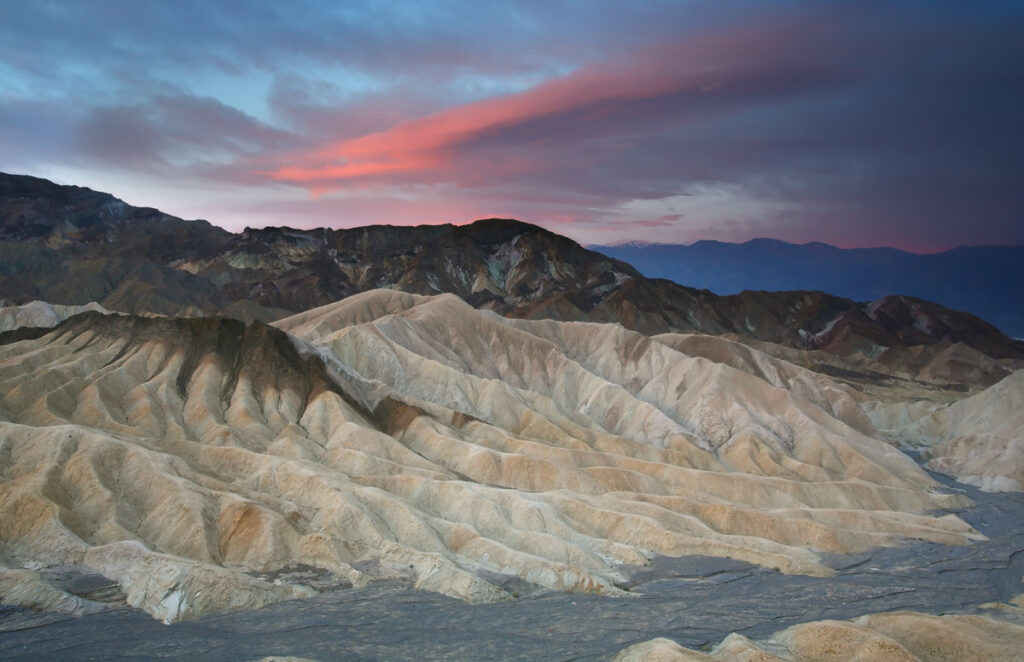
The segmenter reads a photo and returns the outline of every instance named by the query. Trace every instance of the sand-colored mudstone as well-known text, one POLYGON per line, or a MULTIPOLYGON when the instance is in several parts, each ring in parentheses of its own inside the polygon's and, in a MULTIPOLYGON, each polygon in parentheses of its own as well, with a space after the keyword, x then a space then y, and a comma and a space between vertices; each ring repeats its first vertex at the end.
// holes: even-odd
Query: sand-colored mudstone
POLYGON ((935 403, 925 399, 910 402, 872 403, 867 410, 877 426, 888 431, 896 440, 908 446, 921 448, 931 469, 955 476, 961 481, 991 492, 1024 490, 1024 371, 1017 371, 982 391, 951 403, 935 403))
POLYGON ((690 650, 668 639, 659 638, 631 646, 615 657, 615 662, 792 662, 1017 662, 1024 650, 1024 626, 989 616, 971 615, 952 615, 938 616, 913 612, 891 612, 867 615, 848 621, 821 621, 801 624, 776 633, 764 641, 752 641, 739 634, 731 634, 708 653, 690 650))
POLYGON ((100 611, 104 608, 96 603, 68 593, 55 586, 44 578, 40 573, 28 568, 0 568, 0 600, 5 604, 46 611, 78 615, 100 611))
POLYGON ((33 301, 19 306, 10 306, 0 307, 0 331, 5 331, 21 327, 53 327, 68 318, 83 312, 92 311, 103 313, 110 313, 96 302, 82 305, 58 305, 40 301, 33 301))
POLYGON ((296 564, 316 567, 349 584, 389 577, 474 602, 510 598, 498 576, 554 589, 620 595, 620 564, 644 564, 653 554, 726 556, 790 573, 830 575, 821 552, 853 552, 915 540, 961 545, 981 536, 956 516, 937 513, 967 504, 963 496, 945 493, 910 458, 873 436, 845 386, 749 348, 735 357, 740 367, 707 357, 722 350, 712 338, 645 336, 614 324, 513 320, 471 307, 453 295, 426 297, 378 289, 266 326, 219 319, 156 319, 88 314, 0 347, 0 558, 9 566, 83 564, 119 582, 130 603, 168 621, 307 595, 309 590, 267 578, 296 564))

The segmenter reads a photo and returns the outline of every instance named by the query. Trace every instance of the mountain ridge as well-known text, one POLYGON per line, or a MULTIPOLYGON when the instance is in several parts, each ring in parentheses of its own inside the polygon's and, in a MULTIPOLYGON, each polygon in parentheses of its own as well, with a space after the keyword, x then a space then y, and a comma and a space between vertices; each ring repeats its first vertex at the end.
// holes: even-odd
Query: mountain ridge
POLYGON ((919 252, 886 245, 845 248, 826 242, 815 240, 804 242, 789 241, 766 236, 749 238, 744 241, 727 241, 716 239, 698 239, 688 243, 654 241, 638 239, 626 239, 606 244, 590 242, 582 245, 586 248, 593 250, 604 248, 643 247, 673 247, 690 248, 703 245, 728 246, 770 245, 823 248, 846 252, 881 251, 889 251, 913 255, 938 255, 966 249, 1003 248, 1023 248, 1024 244, 963 244, 937 251, 919 252))
MULTIPOLYGON (((484 219, 467 225, 371 226, 348 229, 250 228, 236 235, 203 221, 185 221, 149 208, 132 207, 107 194, 24 176, 1 175, 0 192, 0 296, 14 305, 39 300, 61 305, 96 303, 111 311, 179 316, 223 314, 245 320, 271 321, 380 287, 424 295, 451 292, 474 306, 512 317, 611 322, 650 334, 670 332, 732 333, 801 348, 874 350, 880 339, 897 344, 964 342, 996 358, 1024 358, 1024 344, 1013 341, 979 318, 950 311, 933 313, 947 322, 923 328, 871 318, 864 305, 820 291, 750 292, 724 297, 667 280, 647 278, 627 263, 584 248, 571 239, 515 219, 484 219)), ((920 305, 899 298, 881 306, 905 322, 920 305)))
POLYGON ((844 249, 820 242, 798 244, 759 237, 742 243, 702 240, 690 244, 614 245, 587 245, 592 249, 633 264, 644 276, 665 278, 726 295, 749 289, 765 290, 818 289, 858 301, 872 301, 888 295, 905 295, 932 301, 982 317, 1013 336, 1024 337, 1024 252, 1024 246, 962 246, 936 253, 920 254, 889 247, 844 249))

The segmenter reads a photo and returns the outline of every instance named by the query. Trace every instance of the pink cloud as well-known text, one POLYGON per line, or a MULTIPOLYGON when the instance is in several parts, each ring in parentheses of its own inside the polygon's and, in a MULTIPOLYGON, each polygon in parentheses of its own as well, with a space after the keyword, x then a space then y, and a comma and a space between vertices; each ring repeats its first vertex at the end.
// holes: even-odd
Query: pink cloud
POLYGON ((610 71, 603 67, 588 67, 562 78, 553 80, 516 95, 485 100, 441 111, 432 115, 401 123, 390 129, 339 142, 320 150, 298 155, 297 161, 310 164, 279 168, 271 173, 275 179, 305 183, 336 182, 368 176, 406 174, 443 168, 450 164, 455 147, 497 129, 520 124, 533 118, 549 116, 599 101, 616 100, 653 96, 671 89, 673 81, 665 77, 632 76, 627 72, 610 71))
POLYGON ((793 34, 807 26, 789 24, 718 33, 677 43, 659 45, 625 62, 589 65, 516 94, 481 100, 398 123, 390 128, 338 141, 321 148, 289 155, 281 166, 263 171, 268 177, 319 191, 346 188, 362 183, 447 182, 470 187, 512 175, 542 172, 549 168, 586 165, 583 154, 573 153, 572 146, 586 140, 601 140, 651 131, 657 125, 706 120, 770 97, 819 83, 832 72, 789 52, 793 34), (545 152, 557 151, 558 163, 545 162, 545 152), (568 141, 569 149, 557 150, 568 141))

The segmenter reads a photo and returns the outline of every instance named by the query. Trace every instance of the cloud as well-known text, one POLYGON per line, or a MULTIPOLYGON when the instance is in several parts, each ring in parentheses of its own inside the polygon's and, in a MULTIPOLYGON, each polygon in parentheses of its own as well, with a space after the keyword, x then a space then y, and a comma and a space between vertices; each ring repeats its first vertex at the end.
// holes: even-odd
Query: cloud
POLYGON ((668 214, 653 218, 633 221, 633 224, 639 227, 645 228, 660 227, 670 227, 683 218, 681 214, 668 214))
POLYGON ((939 248, 961 243, 1024 242, 1024 126, 1024 52, 1018 46, 1024 6, 1010 1, 874 3, 811 0, 645 3, 613 1, 496 3, 256 2, 110 2, 18 3, 0 25, 0 169, 35 173, 66 172, 144 204, 189 198, 184 213, 236 225, 289 222, 311 225, 470 219, 482 215, 518 216, 586 240, 644 239, 671 241, 768 235, 801 241, 939 248))
POLYGON ((245 114, 214 99, 179 94, 155 96, 144 102, 123 106, 103 106, 92 108, 71 124, 73 147, 76 161, 120 169, 147 170, 166 174, 175 169, 209 168, 294 147, 301 142, 297 137, 285 131, 268 126, 245 114))
MULTIPOLYGON (((291 163, 267 173, 274 179, 299 183, 317 191, 341 187, 355 179, 394 183, 400 181, 436 181, 439 177, 470 187, 507 177, 547 170, 535 155, 596 140, 599 152, 615 151, 614 139, 647 135, 689 123, 714 121, 727 113, 750 108, 773 98, 797 94, 834 83, 840 72, 801 53, 788 52, 795 26, 784 25, 754 30, 737 30, 680 43, 660 44, 622 63, 591 64, 562 77, 552 79, 519 93, 460 105, 289 157, 291 163)), ((558 162, 558 166, 575 165, 571 156, 558 162)))

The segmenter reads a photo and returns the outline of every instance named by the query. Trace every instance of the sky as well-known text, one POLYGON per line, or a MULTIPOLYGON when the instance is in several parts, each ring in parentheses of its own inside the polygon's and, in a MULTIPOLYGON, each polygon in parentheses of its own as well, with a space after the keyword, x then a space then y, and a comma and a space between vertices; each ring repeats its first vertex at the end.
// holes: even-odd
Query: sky
POLYGON ((0 171, 29 174, 109 192, 134 205, 151 206, 184 218, 203 218, 234 231, 267 225, 350 227, 369 224, 462 223, 485 217, 512 217, 541 225, 584 243, 732 241, 766 236, 794 242, 821 241, 845 247, 891 246, 925 253, 967 244, 1024 244, 1024 2, 943 0, 639 1, 446 2, 47 0, 0 0, 0 171))

